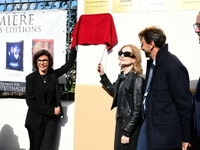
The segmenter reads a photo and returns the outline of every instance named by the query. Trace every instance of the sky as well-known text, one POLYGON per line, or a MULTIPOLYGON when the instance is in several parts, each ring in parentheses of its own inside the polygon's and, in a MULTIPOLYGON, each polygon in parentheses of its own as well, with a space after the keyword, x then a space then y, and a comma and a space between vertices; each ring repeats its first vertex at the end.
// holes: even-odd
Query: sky
POLYGON ((0 3, 5 3, 5 1, 7 2, 6 3, 18 2, 22 1, 20 2, 26 2, 31 1, 29 2, 34 1, 47 1, 47 0, 0 0, 0 3))
MULTIPOLYGON (((1 5, 3 3, 9 3, 24 2, 31 2, 38 1, 36 2, 43 1, 50 1, 48 0, 0 0, 0 6, 0 11, 3 11, 4 7, 5 6, 1 5)), ((51 0, 53 1, 51 2, 55 2, 55 7, 53 8, 55 9, 59 7, 59 2, 57 1, 56 3, 55 1, 57 0, 51 0)), ((75 0, 72 2, 72 6, 77 6, 77 0, 75 0)), ((33 8, 30 10, 34 10, 35 8, 35 6, 36 5, 32 4, 31 3, 30 8, 33 8)), ((7 11, 10 11, 12 8, 13 7, 8 5, 7 7, 7 11)), ((26 10, 26 5, 23 5, 23 10, 26 10)), ((40 5, 38 5, 38 9, 40 9, 40 5)), ((48 9, 48 7, 45 8, 48 9)), ((63 8, 65 8, 64 6, 63 8)))
MULTIPOLYGON (((0 3, 6 3, 4 2, 8 3, 19 2, 21 1, 22 2, 26 2, 30 1, 28 2, 35 1, 50 1, 48 0, 0 0, 0 3)), ((51 1, 55 1, 57 0, 53 0, 51 1)), ((73 0, 76 1, 78 0, 73 0)))

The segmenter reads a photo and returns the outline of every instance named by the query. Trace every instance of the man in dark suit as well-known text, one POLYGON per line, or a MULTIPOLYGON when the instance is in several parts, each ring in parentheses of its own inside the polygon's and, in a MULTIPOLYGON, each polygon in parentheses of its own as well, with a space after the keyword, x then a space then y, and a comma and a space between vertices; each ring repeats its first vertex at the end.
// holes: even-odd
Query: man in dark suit
POLYGON ((190 140, 190 122, 192 106, 192 94, 189 87, 189 77, 188 72, 184 65, 180 61, 177 57, 168 51, 168 44, 165 43, 166 37, 162 29, 152 26, 145 29, 139 33, 139 37, 141 42, 141 48, 145 53, 146 57, 150 58, 147 62, 146 82, 151 78, 150 85, 146 85, 146 89, 144 93, 143 110, 144 121, 139 134, 138 141, 137 150, 170 150, 179 149, 186 150, 189 144, 190 140), (150 71, 153 67, 152 76, 150 71))
MULTIPOLYGON (((195 144, 191 146, 196 150, 200 150, 200 80, 199 78, 196 88, 196 90, 193 97, 194 111, 194 132, 195 130, 194 135, 197 137, 193 137, 195 142, 194 142, 195 144)), ((200 11, 199 14, 197 16, 196 23, 194 25, 195 32, 199 37, 199 45, 200 43, 200 11)))

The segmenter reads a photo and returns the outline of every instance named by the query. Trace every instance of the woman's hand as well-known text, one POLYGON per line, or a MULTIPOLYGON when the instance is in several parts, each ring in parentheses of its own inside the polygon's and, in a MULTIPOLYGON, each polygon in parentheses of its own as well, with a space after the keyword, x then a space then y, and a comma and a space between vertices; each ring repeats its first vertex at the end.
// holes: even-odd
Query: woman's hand
POLYGON ((54 114, 56 115, 60 115, 61 111, 60 107, 58 106, 59 107, 55 107, 54 110, 54 114))
POLYGON ((130 138, 123 135, 121 138, 121 143, 124 144, 128 144, 130 139, 130 138))
POLYGON ((97 67, 97 70, 101 76, 102 75, 104 74, 104 69, 102 65, 101 64, 100 62, 97 67))
POLYGON ((190 144, 186 142, 182 142, 182 150, 187 150, 187 148, 189 145, 190 144))

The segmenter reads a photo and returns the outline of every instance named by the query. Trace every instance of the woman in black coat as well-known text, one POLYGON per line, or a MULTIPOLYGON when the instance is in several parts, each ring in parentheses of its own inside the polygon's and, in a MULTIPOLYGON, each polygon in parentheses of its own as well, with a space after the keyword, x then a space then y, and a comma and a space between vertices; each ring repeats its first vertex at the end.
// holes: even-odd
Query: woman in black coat
POLYGON ((141 75, 142 73, 141 58, 141 54, 140 50, 136 47, 132 45, 124 45, 118 53, 119 57, 119 63, 121 68, 121 72, 118 78, 114 84, 110 82, 107 76, 104 72, 103 66, 99 63, 97 69, 99 73, 101 78, 101 82, 103 86, 113 97, 113 103, 111 109, 117 107, 116 117, 115 138, 114 146, 114 150, 136 150, 137 140, 138 134, 142 119, 142 107, 144 79, 141 75))
POLYGON ((26 118, 25 125, 28 131, 30 142, 30 150, 40 150, 41 145, 43 145, 42 149, 47 150, 52 150, 55 143, 55 137, 57 126, 59 119, 62 115, 62 110, 60 100, 59 86, 58 79, 63 74, 67 73, 73 65, 76 58, 76 50, 71 51, 69 60, 66 64, 59 68, 54 70, 52 67, 53 65, 53 59, 50 53, 47 50, 43 49, 37 52, 34 56, 33 61, 33 66, 37 69, 26 77, 26 102, 28 106, 28 110, 26 118))

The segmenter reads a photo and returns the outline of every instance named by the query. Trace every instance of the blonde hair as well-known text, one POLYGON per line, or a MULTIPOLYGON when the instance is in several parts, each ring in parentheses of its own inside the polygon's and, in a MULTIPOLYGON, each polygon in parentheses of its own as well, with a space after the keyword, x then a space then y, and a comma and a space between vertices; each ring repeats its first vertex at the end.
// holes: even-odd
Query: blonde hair
MULTIPOLYGON (((140 49, 133 45, 129 44, 128 45, 124 45, 120 50, 121 52, 123 48, 126 47, 130 47, 132 52, 133 55, 134 53, 135 58, 133 59, 136 59, 135 63, 133 65, 133 72, 135 73, 142 74, 143 73, 143 69, 141 64, 142 62, 141 56, 141 52, 140 49)), ((121 68, 122 70, 122 67, 121 68)))

